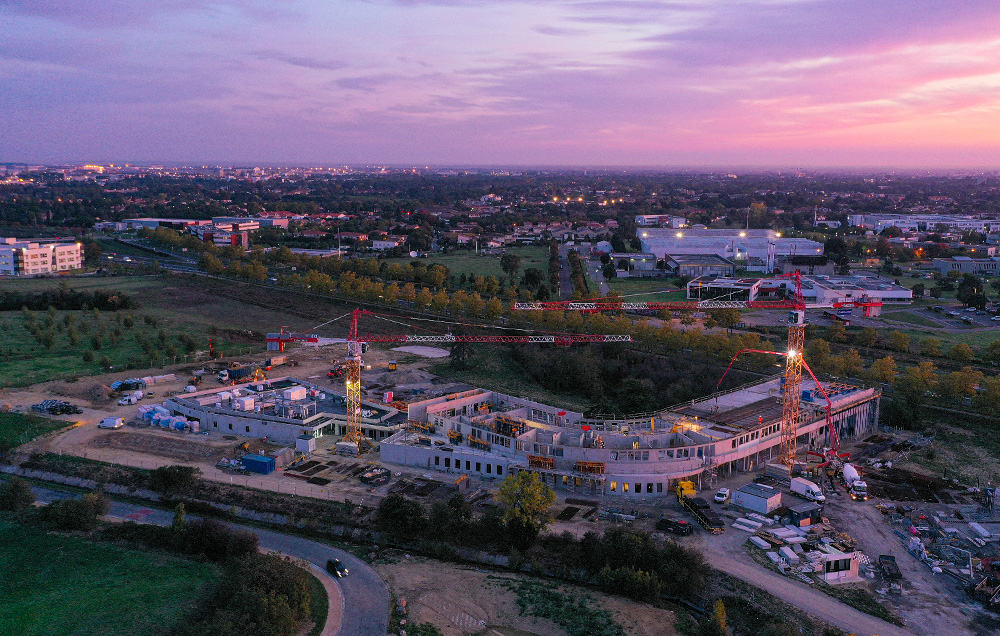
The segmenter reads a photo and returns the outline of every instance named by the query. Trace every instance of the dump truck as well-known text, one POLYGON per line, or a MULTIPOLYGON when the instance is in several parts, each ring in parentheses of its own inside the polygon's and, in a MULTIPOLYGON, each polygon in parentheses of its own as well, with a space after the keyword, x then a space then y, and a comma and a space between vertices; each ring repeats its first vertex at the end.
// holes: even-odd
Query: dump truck
POLYGON ((242 366, 240 367, 223 370, 218 373, 218 380, 222 383, 226 383, 247 378, 255 373, 255 367, 249 366, 242 366))
POLYGON ((825 502, 826 498, 821 489, 814 483, 806 479, 799 477, 791 479, 790 486, 791 492, 807 500, 820 503, 825 502))
POLYGON ((858 501, 864 501, 868 500, 867 485, 862 479, 856 468, 849 463, 845 463, 843 467, 842 474, 844 481, 853 500, 858 501))
POLYGON ((889 589, 890 593, 901 593, 902 589, 902 575, 895 557, 891 555, 879 555, 878 562, 882 577, 889 585, 889 589))
POLYGON ((688 480, 683 480, 678 482, 676 489, 679 504, 694 517, 700 525, 713 534, 724 532, 725 526, 723 520, 711 508, 710 504, 703 499, 697 497, 694 483, 688 480))
POLYGON ((268 359, 265 364, 265 370, 270 371, 274 367, 286 364, 288 361, 288 356, 275 356, 268 359))

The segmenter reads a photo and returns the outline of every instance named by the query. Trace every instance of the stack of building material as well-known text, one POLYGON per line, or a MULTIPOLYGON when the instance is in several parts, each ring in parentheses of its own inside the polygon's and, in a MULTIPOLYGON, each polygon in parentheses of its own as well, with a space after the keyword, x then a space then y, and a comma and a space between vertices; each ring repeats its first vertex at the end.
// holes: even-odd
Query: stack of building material
POLYGON ((761 549, 768 550, 772 547, 770 543, 763 539, 757 536, 749 536, 749 541, 761 549))
POLYGON ((782 558, 784 560, 791 565, 798 565, 800 562, 800 558, 792 549, 787 546, 782 546, 784 547, 779 548, 778 552, 782 558))

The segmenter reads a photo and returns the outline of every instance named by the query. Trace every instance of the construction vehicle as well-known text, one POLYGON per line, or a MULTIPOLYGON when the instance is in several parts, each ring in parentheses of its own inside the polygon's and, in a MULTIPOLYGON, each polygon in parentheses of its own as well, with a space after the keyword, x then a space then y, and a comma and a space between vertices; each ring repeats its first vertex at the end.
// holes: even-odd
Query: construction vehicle
POLYGON ((452 429, 447 432, 447 436, 450 442, 456 445, 461 443, 463 439, 463 434, 456 430, 452 429))
POLYGON ((696 496, 696 490, 693 482, 686 480, 680 480, 675 488, 679 504, 697 520, 700 525, 713 534, 718 534, 724 531, 725 527, 724 521, 712 510, 708 502, 696 496))
POLYGON ((879 555, 878 562, 882 577, 889 585, 889 589, 890 593, 901 593, 902 589, 902 575, 895 557, 891 555, 879 555))
POLYGON ((826 498, 821 489, 813 482, 804 478, 799 477, 791 478, 790 485, 791 492, 807 500, 820 503, 825 502, 826 498))
POLYGON ((224 384, 234 384, 266 380, 263 370, 257 365, 246 365, 220 371, 217 376, 219 381, 224 384))
POLYGON ((344 365, 339 365, 332 368, 328 371, 328 379, 339 379, 345 377, 346 369, 344 365))
POLYGON ((862 479, 856 468, 851 463, 846 463, 843 467, 842 474, 844 481, 853 500, 858 501, 864 501, 868 500, 867 485, 862 479))
POLYGON ((286 364, 288 360, 287 356, 277 356, 267 359, 265 365, 265 371, 270 371, 274 367, 286 364))

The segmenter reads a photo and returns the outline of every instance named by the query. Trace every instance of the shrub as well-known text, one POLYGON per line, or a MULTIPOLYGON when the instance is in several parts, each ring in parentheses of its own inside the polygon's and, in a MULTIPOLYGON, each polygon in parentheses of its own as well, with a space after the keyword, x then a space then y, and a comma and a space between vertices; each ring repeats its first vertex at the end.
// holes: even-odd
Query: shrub
POLYGON ((29 508, 35 501, 35 495, 29 483, 22 479, 17 477, 12 477, 7 481, 0 485, 0 510, 19 511, 29 508))
POLYGON ((426 527, 426 519, 423 508, 420 503, 408 499, 398 494, 391 494, 380 503, 376 512, 375 521, 378 530, 409 538, 417 539, 422 535, 426 527))
POLYGON ((107 513, 109 506, 108 499, 97 493, 90 493, 79 499, 65 499, 56 501, 46 506, 43 510, 43 519, 55 528, 62 530, 78 530, 87 531, 96 528, 98 517, 107 513))
POLYGON ((194 485, 196 480, 201 473, 199 468, 188 466, 172 465, 153 469, 150 473, 150 490, 166 494, 174 494, 189 491, 194 485))
POLYGON ((256 534, 248 531, 236 530, 220 522, 208 518, 187 523, 181 543, 187 553, 204 555, 207 559, 217 562, 221 562, 244 558, 256 554, 259 546, 259 540, 256 534))

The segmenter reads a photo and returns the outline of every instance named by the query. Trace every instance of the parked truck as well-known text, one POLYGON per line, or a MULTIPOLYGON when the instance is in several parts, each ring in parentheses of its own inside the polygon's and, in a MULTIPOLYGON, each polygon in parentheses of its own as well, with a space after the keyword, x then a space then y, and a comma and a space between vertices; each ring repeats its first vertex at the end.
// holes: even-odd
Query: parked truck
POLYGON ((218 374, 218 380, 222 383, 228 383, 247 378, 254 374, 256 368, 248 365, 235 368, 222 370, 218 374))
POLYGON ((723 533, 725 527, 723 520, 712 510, 710 504, 702 498, 696 497, 696 492, 693 481, 683 480, 676 485, 676 492, 680 505, 694 517, 700 525, 713 534, 723 533))
POLYGON ((286 364, 288 361, 288 357, 283 355, 281 356, 275 356, 267 359, 265 366, 265 371, 270 371, 274 367, 286 364))
POLYGON ((810 501, 817 502, 825 502, 825 496, 820 488, 814 483, 801 477, 791 478, 790 485, 792 493, 810 501))
POLYGON ((118 402, 119 405, 133 405, 139 402, 144 396, 144 391, 138 390, 123 396, 118 402))
POLYGON ((844 481, 853 500, 858 501, 864 501, 868 500, 867 485, 862 479, 856 468, 848 462, 843 467, 842 473, 844 481))

